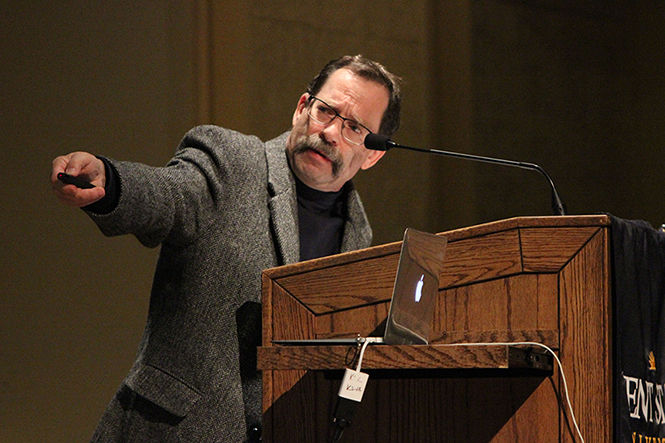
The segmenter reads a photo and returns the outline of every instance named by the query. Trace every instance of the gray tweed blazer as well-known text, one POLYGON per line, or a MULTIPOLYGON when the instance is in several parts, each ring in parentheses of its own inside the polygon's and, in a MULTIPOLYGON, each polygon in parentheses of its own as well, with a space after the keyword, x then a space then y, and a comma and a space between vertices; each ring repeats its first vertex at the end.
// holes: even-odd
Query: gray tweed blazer
MULTIPOLYGON (((111 160, 120 177, 121 188, 118 208, 106 215, 89 214, 105 235, 134 234, 142 244, 151 247, 162 245, 154 279, 147 322, 135 363, 98 425, 92 441, 244 441, 248 425, 261 421, 261 394, 260 375, 256 369, 256 345, 260 343, 260 274, 263 269, 300 260, 295 183, 287 163, 285 152, 286 133, 265 143, 257 138, 214 126, 201 126, 188 131, 167 167, 152 167, 141 164, 111 160)), ((347 201, 348 219, 345 226, 342 251, 370 246, 371 231, 357 192, 352 190, 347 201)))

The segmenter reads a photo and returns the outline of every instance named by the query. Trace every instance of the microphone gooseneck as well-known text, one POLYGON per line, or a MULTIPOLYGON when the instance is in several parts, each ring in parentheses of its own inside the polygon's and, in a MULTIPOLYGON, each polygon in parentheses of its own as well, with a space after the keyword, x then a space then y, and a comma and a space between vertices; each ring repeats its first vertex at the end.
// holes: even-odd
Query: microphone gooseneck
POLYGON ((434 149, 428 149, 412 147, 398 144, 383 135, 371 133, 366 136, 364 143, 366 148, 374 150, 386 151, 393 147, 398 148, 441 155, 461 159, 488 163, 514 167, 537 171, 545 177, 550 187, 552 196, 552 210, 555 215, 565 215, 565 207, 560 198, 553 181, 549 175, 543 168, 536 164, 482 156, 434 149))

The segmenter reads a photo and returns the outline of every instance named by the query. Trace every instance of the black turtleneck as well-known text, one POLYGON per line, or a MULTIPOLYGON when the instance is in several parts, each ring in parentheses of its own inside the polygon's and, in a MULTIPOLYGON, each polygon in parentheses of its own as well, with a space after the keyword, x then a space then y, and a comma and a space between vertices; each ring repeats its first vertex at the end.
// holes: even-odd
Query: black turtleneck
POLYGON ((349 183, 345 184, 339 192, 325 192, 312 189, 296 178, 296 188, 298 208, 300 250, 300 260, 306 260, 334 254, 340 252, 346 215, 345 206, 349 183))

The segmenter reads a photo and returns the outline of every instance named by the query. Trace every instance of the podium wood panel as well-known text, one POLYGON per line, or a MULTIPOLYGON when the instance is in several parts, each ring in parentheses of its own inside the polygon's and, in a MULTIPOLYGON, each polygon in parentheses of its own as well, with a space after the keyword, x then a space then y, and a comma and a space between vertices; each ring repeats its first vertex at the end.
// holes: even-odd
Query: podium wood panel
MULTIPOLYGON (((603 216, 517 218, 441 233, 448 238, 447 260, 440 278, 431 346, 369 346, 362 365, 372 374, 352 426, 341 441, 410 441, 575 442, 564 399, 559 373, 525 369, 509 356, 521 347, 497 345, 480 347, 448 346, 453 343, 540 342, 556 350, 563 363, 576 415, 586 441, 612 441, 609 219, 603 216)), ((395 243, 267 270, 263 274, 263 344, 258 355, 264 386, 264 437, 266 441, 326 441, 343 367, 355 365, 356 348, 340 346, 292 347, 272 345, 273 339, 349 337, 372 334, 387 316, 401 243, 395 243)))
MULTIPOLYGON (((364 369, 520 369, 531 368, 521 358, 525 352, 537 352, 542 355, 542 350, 532 347, 523 347, 503 345, 438 345, 399 345, 391 346, 379 345, 367 347, 362 364, 364 369)), ((289 346, 262 347, 258 353, 261 370, 288 370, 293 369, 322 370, 347 367, 350 361, 355 360, 358 350, 344 346, 289 346)))

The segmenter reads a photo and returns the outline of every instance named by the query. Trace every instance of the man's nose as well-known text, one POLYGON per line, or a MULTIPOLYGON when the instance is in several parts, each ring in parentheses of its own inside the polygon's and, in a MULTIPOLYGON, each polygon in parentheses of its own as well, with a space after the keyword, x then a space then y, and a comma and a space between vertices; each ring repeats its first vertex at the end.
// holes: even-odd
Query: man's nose
POLYGON ((325 126, 321 132, 325 139, 328 143, 337 145, 340 140, 343 122, 341 118, 336 117, 325 126))

